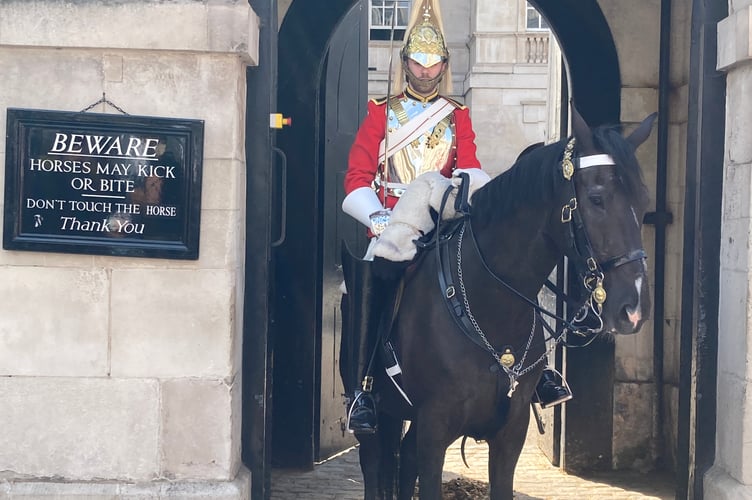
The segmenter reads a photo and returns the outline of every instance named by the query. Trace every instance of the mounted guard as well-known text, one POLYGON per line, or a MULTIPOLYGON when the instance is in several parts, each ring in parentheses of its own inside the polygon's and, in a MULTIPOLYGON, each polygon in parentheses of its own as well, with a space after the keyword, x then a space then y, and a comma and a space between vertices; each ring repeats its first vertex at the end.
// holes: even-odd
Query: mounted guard
MULTIPOLYGON (((371 262, 375 254, 392 261, 410 261, 415 253, 414 241, 425 232, 423 228, 432 224, 428 205, 438 208, 435 197, 443 191, 435 188, 446 183, 459 184, 459 172, 468 174, 471 192, 491 179, 482 169, 476 155, 475 136, 468 107, 446 96, 451 92, 450 58, 444 35, 438 0, 424 0, 414 4, 404 45, 400 51, 400 66, 395 81, 404 86, 397 95, 391 95, 391 59, 387 97, 369 101, 366 114, 350 151, 344 183, 346 196, 342 205, 343 211, 366 226, 371 240, 364 259, 357 259, 344 249, 342 257, 346 291, 342 300, 343 329, 340 364, 340 370, 348 401, 347 430, 367 435, 376 431, 376 403, 373 396, 371 371, 376 353, 378 324, 381 313, 394 294, 394 284, 373 275, 371 262), (392 235, 390 240, 379 241, 379 237, 389 225, 392 235), (412 193, 409 200, 398 203, 409 186, 412 193)), ((562 399, 558 384, 554 384, 555 398, 562 399)))

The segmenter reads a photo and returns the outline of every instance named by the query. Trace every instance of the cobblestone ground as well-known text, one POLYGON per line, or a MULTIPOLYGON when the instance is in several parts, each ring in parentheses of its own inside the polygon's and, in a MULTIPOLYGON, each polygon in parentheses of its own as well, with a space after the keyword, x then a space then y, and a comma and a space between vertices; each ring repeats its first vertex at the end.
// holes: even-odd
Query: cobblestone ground
MULTIPOLYGON (((650 474, 618 472, 596 475, 588 478, 570 475, 551 465, 537 447, 535 438, 531 430, 519 461, 515 476, 515 500, 671 500, 675 499, 673 486, 668 478, 650 474)), ((357 448, 352 448, 314 467, 313 471, 304 472, 276 469, 272 470, 272 500, 362 500, 362 479, 359 468, 357 448)), ((465 453, 469 468, 464 466, 460 453, 460 440, 454 443, 447 452, 444 470, 444 482, 458 477, 487 483, 487 445, 468 439, 465 446, 465 453)))

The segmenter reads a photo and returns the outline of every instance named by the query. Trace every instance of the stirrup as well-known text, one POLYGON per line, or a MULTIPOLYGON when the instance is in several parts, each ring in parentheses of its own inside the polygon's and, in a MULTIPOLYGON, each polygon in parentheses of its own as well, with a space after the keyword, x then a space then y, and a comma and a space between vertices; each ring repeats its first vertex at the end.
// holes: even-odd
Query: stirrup
POLYGON ((563 390, 563 393, 549 401, 543 401, 538 392, 538 387, 540 384, 540 380, 538 383, 533 394, 532 401, 534 403, 538 403, 544 409, 552 407, 573 399, 573 394, 568 383, 561 373, 554 368, 546 368, 546 370, 553 372, 556 377, 554 383, 558 389, 563 390), (561 384, 557 383, 559 378, 561 380, 561 384))
POLYGON ((357 390, 347 413, 346 429, 349 433, 360 434, 372 434, 376 432, 377 428, 375 402, 371 393, 357 390), (357 428, 352 428, 352 418, 354 411, 356 408, 364 412, 370 412, 372 416, 372 421, 363 423, 364 425, 357 428), (370 402, 366 399, 366 395, 370 397, 370 402))

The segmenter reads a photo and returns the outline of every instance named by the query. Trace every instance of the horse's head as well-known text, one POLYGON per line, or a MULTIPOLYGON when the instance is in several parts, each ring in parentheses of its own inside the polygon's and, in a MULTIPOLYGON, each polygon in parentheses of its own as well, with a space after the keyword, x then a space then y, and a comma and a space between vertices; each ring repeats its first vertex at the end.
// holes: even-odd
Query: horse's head
POLYGON ((650 134, 656 114, 649 116, 625 139, 616 128, 597 128, 592 130, 573 107, 574 143, 567 148, 562 166, 564 177, 570 176, 576 201, 570 200, 562 210, 562 221, 569 219, 571 244, 567 254, 578 270, 579 277, 589 296, 588 303, 603 321, 603 332, 628 334, 637 332, 650 314, 650 303, 646 261, 641 234, 642 220, 648 205, 647 189, 642 181, 639 165, 634 153, 650 134), (571 154, 571 164, 566 163, 571 154))

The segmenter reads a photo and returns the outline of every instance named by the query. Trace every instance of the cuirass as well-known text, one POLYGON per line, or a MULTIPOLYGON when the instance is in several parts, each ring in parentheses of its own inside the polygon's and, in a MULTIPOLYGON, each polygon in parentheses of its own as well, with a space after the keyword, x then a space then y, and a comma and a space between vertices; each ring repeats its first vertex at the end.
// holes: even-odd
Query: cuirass
MULTIPOLYGON (((388 181, 391 183, 408 184, 422 173, 441 170, 447 163, 455 143, 455 133, 450 113, 434 126, 427 129, 405 147, 390 157, 388 181)), ((425 103, 407 96, 390 98, 388 114, 388 127, 392 133, 422 113, 431 103, 425 103)))

